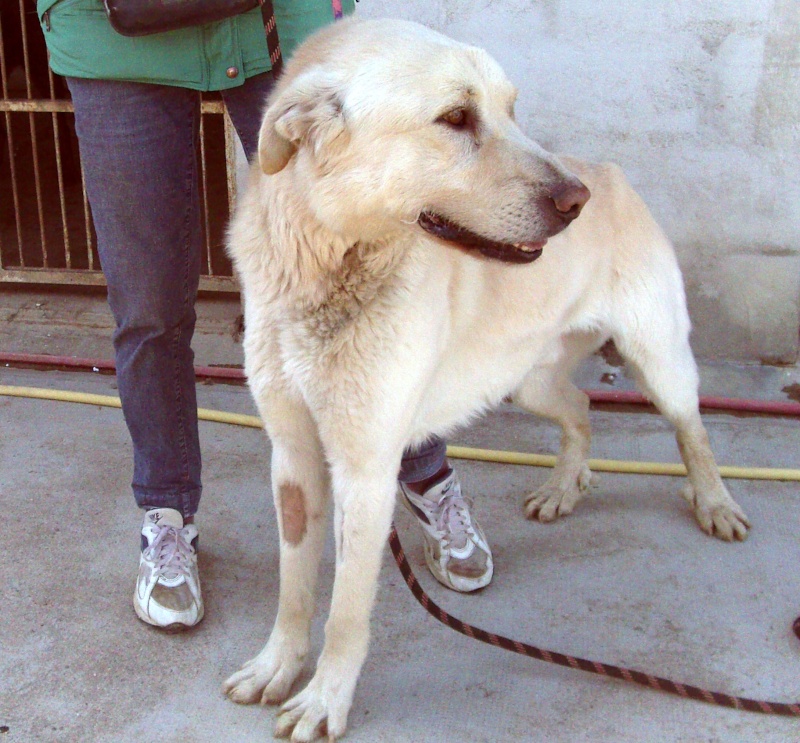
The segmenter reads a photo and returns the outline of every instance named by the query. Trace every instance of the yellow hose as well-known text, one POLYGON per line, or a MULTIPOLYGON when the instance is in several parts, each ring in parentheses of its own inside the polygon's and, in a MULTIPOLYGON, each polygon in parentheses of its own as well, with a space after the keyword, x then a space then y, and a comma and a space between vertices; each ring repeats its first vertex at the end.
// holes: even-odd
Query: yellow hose
MULTIPOLYGON (((543 467, 554 467, 557 457, 550 455, 480 449, 457 446, 448 446, 447 453, 451 458, 543 467)), ((0 395, 86 404, 108 407, 121 408, 119 397, 29 387, 0 385, 0 395)), ((592 459, 587 463, 592 470, 617 473, 680 476, 686 476, 686 470, 683 464, 592 459)), ((719 470, 722 477, 736 479, 784 481, 800 481, 800 469, 782 469, 721 466, 719 470)), ((261 420, 256 416, 199 408, 197 417, 201 420, 262 429, 261 420)))

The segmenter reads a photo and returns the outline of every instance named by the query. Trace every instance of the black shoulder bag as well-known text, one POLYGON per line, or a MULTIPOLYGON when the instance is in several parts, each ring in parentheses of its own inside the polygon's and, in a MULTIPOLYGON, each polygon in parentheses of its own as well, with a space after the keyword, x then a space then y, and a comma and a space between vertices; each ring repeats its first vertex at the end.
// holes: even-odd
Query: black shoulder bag
POLYGON ((260 5, 273 74, 276 78, 283 66, 272 0, 103 0, 110 23, 117 32, 126 36, 143 36, 222 20, 248 11, 260 5))

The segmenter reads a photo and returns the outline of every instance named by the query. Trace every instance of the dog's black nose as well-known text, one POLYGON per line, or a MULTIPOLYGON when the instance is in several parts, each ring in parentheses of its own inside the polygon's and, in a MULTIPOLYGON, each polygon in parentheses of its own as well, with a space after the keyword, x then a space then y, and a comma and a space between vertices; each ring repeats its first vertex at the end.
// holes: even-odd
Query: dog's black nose
POLYGON ((569 183, 565 183, 554 189, 550 196, 561 219, 568 223, 575 219, 580 213, 582 209, 589 199, 591 194, 589 190, 584 184, 579 181, 569 183))

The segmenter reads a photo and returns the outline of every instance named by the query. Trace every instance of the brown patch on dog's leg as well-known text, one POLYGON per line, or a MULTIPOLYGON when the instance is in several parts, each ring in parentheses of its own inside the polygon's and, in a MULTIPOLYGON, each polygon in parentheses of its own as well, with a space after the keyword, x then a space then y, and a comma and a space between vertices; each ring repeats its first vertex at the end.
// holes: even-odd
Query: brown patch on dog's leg
POLYGON ((305 500, 305 493, 299 485, 288 483, 280 484, 279 491, 284 539, 291 545, 296 546, 301 542, 306 533, 307 519, 305 500))

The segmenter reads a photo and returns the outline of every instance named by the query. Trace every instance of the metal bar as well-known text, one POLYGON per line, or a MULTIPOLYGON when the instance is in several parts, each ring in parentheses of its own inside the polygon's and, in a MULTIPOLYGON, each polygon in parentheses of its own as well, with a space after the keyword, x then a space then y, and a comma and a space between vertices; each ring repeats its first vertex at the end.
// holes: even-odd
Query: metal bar
MULTIPOLYGON (((57 112, 51 112, 52 118, 54 142, 54 149, 56 160, 57 176, 63 235, 66 269, 72 269, 72 256, 67 215, 63 166, 61 148, 61 141, 59 126, 59 117, 57 112)), ((54 76, 49 64, 49 51, 48 53, 47 64, 50 101, 56 101, 54 76)))
POLYGON ((210 223, 208 211, 208 197, 207 190, 208 186, 207 175, 207 169, 205 145, 205 138, 204 117, 201 112, 200 121, 200 128, 199 132, 200 142, 201 176, 200 191, 201 203, 204 220, 205 233, 204 234, 204 244, 208 273, 212 274, 211 250, 210 241, 210 223))
MULTIPOLYGON (((34 180, 36 194, 43 262, 45 266, 49 264, 47 246, 47 240, 45 228, 40 169, 38 146, 33 112, 28 112, 34 170, 34 180)), ((25 74, 26 89, 28 100, 33 98, 30 61, 28 48, 25 6, 25 0, 19 0, 20 25, 22 41, 24 74, 25 74)))
POLYGON ((97 285, 105 285, 105 279, 102 272, 79 269, 73 269, 69 271, 44 268, 24 268, 20 269, 14 268, 0 269, 0 283, 8 282, 13 283, 54 284, 97 285))
POLYGON ((236 133, 235 128, 226 109, 224 115, 225 163, 226 168, 228 199, 229 215, 233 216, 237 195, 236 160, 236 133))
MULTIPOLYGON (((61 150, 61 142, 58 118, 58 113, 52 112, 52 117, 54 149, 56 160, 57 181, 64 243, 65 259, 65 263, 68 270, 72 268, 72 258, 67 216, 65 193, 65 188, 61 150)), ((48 76, 50 95, 51 100, 55 100, 55 85, 52 71, 48 66, 48 76)))
POLYGON ((207 113, 220 114, 224 113, 225 108, 224 106, 224 102, 220 100, 201 100, 201 113, 207 113))
POLYGON ((94 248, 92 236, 92 229, 91 212, 86 191, 85 178, 81 167, 81 176, 82 196, 87 245, 88 257, 88 270, 95 270, 94 263, 94 248))
POLYGON ((45 228, 43 203, 39 157, 39 152, 36 134, 34 113, 28 113, 33 158, 34 178, 41 243, 43 264, 49 266, 49 259, 47 247, 47 240, 45 228))
MULTIPOLYGON (((3 40, 3 32, 2 17, 0 14, 0 93, 4 99, 8 97, 7 82, 7 75, 5 57, 5 48, 3 40)), ((2 266, 3 244, 2 232, 0 229, 0 266, 2 266)), ((7 130, 9 126, 9 114, 6 112, 4 116, 7 130)), ((12 154, 9 151, 9 160, 12 154)))
POLYGON ((7 75, 5 56, 5 48, 3 40, 3 35, 2 14, 0 14, 0 88, 2 91, 2 98, 4 99, 8 98, 7 75))
POLYGON ((222 276, 201 276, 199 287, 200 291, 222 291, 235 293, 239 293, 239 286, 234 277, 222 276))
MULTIPOLYGON (((9 268, 0 270, 0 283, 17 283, 96 286, 106 286, 106 281, 102 272, 96 270, 74 269, 68 270, 28 268, 21 269, 9 268)), ((204 276, 200 277, 199 291, 224 292, 238 293, 239 289, 238 283, 234 277, 220 276, 204 276)))
MULTIPOLYGON (((11 117, 8 111, 4 113, 6 128, 6 132, 12 188, 12 196, 14 207, 15 225, 17 236, 17 249, 20 265, 24 265, 24 256, 22 250, 22 231, 20 202, 17 181, 11 117)), ((3 98, 8 98, 8 77, 5 60, 5 51, 2 39, 2 24, 0 20, 0 81, 2 85, 3 98)))
POLYGON ((31 100, 19 99, 7 99, 7 91, 4 91, 4 98, 0 100, 0 111, 31 112, 63 112, 70 113, 74 112, 74 107, 72 101, 62 100, 47 100, 35 99, 31 100))
MULTIPOLYGON (((3 89, 3 99, 0 99, 0 111, 47 112, 74 112, 74 107, 72 101, 62 100, 18 99, 9 99, 7 88, 3 89)), ((201 101, 201 112, 211 114, 223 114, 225 109, 222 101, 201 101)))
POLYGON ((19 4, 20 24, 22 41, 24 74, 26 83, 27 99, 33 99, 31 80, 29 55, 28 50, 25 5, 24 0, 19 0, 19 4))
POLYGON ((6 134, 8 142, 9 164, 11 177, 12 191, 12 196, 14 207, 15 224, 17 237, 17 250, 21 267, 25 265, 24 255, 22 249, 22 233, 21 210, 17 177, 16 164, 14 153, 12 123, 10 113, 5 112, 6 128, 6 134))
POLYGON ((54 112, 52 115, 53 135, 53 142, 56 161, 57 183, 60 206, 62 229, 64 244, 66 266, 67 270, 72 268, 69 232, 67 222, 65 191, 60 145, 58 115, 54 112))

